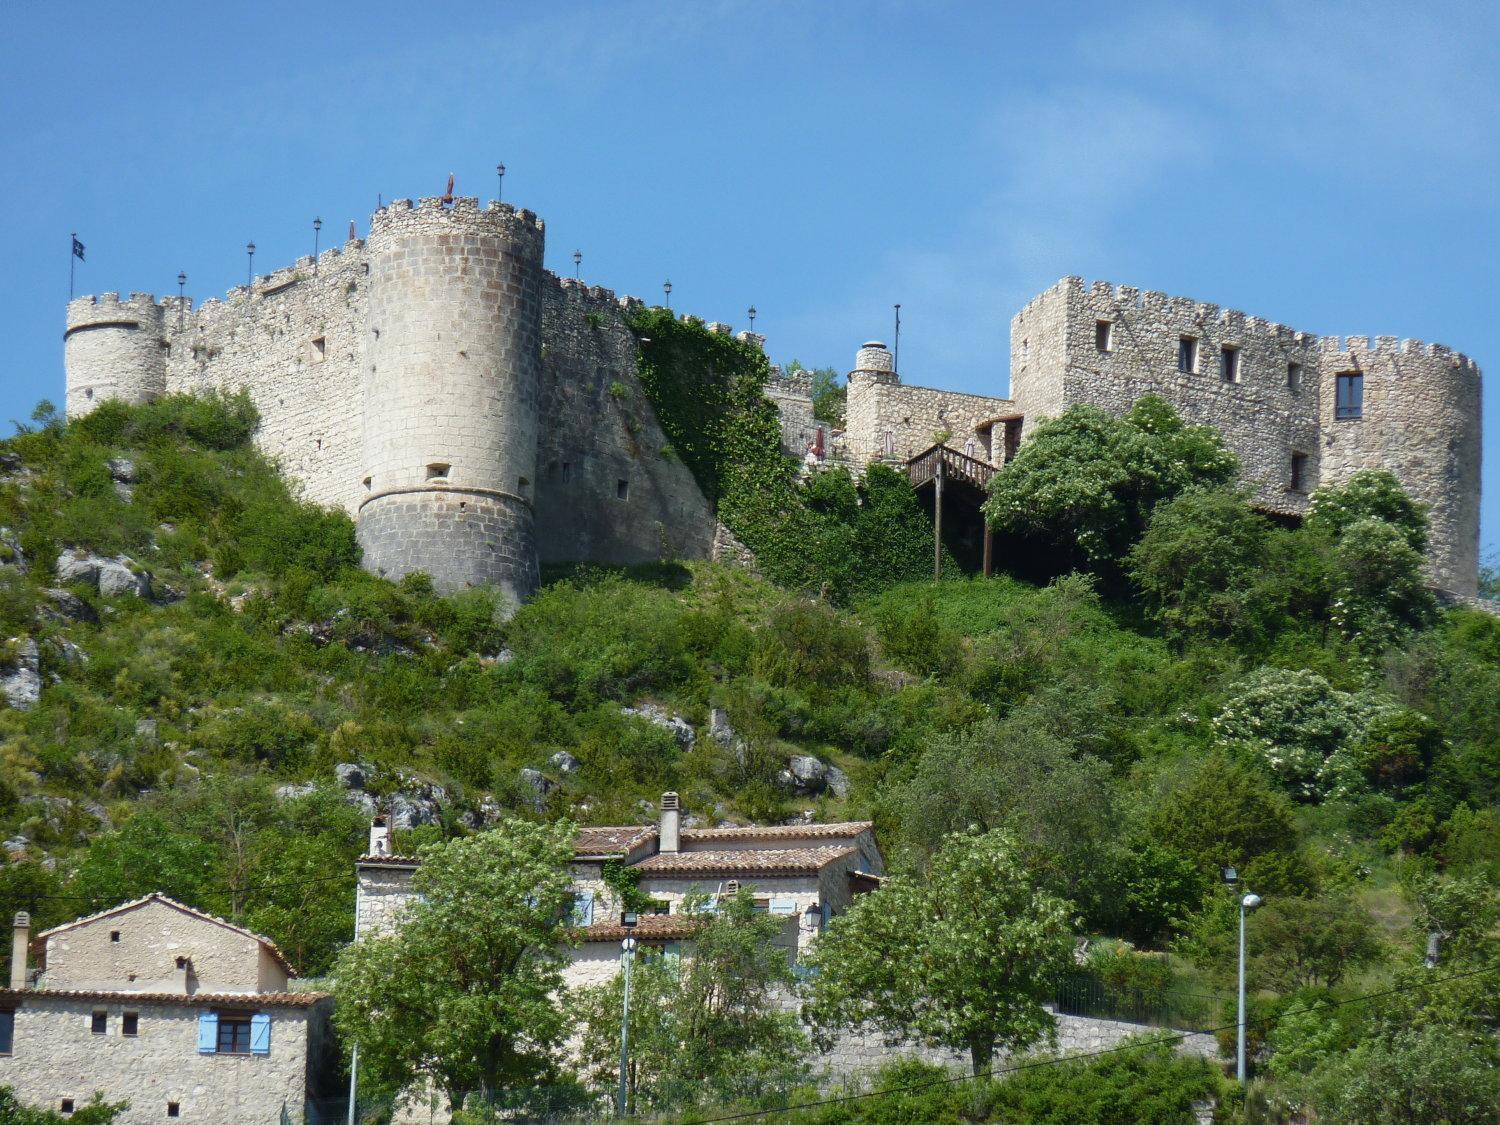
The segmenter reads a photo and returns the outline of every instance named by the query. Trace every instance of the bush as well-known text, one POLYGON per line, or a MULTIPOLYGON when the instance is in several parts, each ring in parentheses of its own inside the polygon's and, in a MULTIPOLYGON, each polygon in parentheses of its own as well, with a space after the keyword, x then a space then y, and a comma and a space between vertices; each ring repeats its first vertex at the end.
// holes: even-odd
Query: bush
POLYGON ((1320 488, 1311 496, 1306 526, 1315 531, 1324 531, 1336 540, 1357 523, 1372 519, 1397 529, 1408 546, 1419 554, 1426 550, 1429 523, 1425 508, 1406 494, 1393 474, 1387 470, 1367 470, 1358 471, 1343 485, 1320 488))
POLYGON ((830 607, 816 602, 792 602, 778 608, 757 635, 751 666, 752 672, 774 685, 804 688, 832 688, 844 685, 861 685, 868 679, 869 655, 865 633, 856 625, 847 623, 830 607))

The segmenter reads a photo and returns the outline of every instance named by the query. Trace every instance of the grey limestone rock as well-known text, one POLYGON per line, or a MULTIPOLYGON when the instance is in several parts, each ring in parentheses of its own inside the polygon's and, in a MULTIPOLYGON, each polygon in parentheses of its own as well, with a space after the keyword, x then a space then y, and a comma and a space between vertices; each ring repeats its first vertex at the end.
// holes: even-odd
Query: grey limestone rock
POLYGON ((818 758, 808 755, 795 755, 790 758, 787 768, 778 774, 778 779, 784 787, 795 793, 810 794, 821 792, 826 786, 828 767, 818 758))
POLYGON ((847 775, 836 766, 828 765, 826 773, 826 787, 833 796, 843 798, 848 796, 850 789, 850 783, 847 775))
POLYGON ((13 857, 24 855, 29 850, 30 840, 22 834, 6 839, 3 843, 3 847, 8 854, 13 857))
POLYGON ((115 458, 107 460, 107 464, 112 478, 115 482, 123 484, 133 484, 137 482, 137 470, 134 462, 127 458, 115 458))
POLYGON ((151 592, 149 576, 135 572, 122 557, 99 560, 98 577, 98 588, 101 596, 108 597, 126 596, 148 598, 151 592))
POLYGON ((558 751, 548 760, 561 774, 568 775, 576 772, 582 768, 582 762, 568 751, 558 751))
POLYGON ((334 772, 336 779, 345 790, 363 790, 368 780, 368 767, 360 764, 352 763, 340 763, 335 765, 334 772))
POLYGON ((287 785, 276 787, 275 795, 278 801, 290 801, 309 795, 316 791, 317 784, 310 782, 287 785))
POLYGON ((81 805, 82 809, 96 820, 104 831, 112 830, 113 826, 112 820, 106 808, 99 801, 90 801, 81 805))
POLYGON ((20 471, 23 466, 21 458, 17 453, 0 453, 0 475, 7 475, 20 471))
POLYGON ((87 601, 68 591, 58 588, 49 588, 42 591, 43 596, 48 604, 42 607, 43 614, 75 622, 97 624, 98 616, 87 601))
POLYGON ((56 577, 60 583, 71 583, 75 582, 97 587, 99 575, 99 560, 88 551, 78 548, 67 548, 60 553, 55 566, 56 577))
POLYGON ((8 668, 0 669, 0 693, 11 708, 18 710, 29 710, 35 707, 39 701, 42 684, 39 668, 39 648, 35 639, 28 637, 12 639, 12 660, 8 668))
POLYGON ((686 750, 691 748, 696 739, 696 733, 692 725, 682 716, 653 703, 643 703, 635 706, 622 708, 622 714, 641 718, 671 733, 681 749, 686 750))
POLYGON ((158 720, 146 718, 137 720, 135 727, 136 737, 144 744, 152 746, 157 745, 159 727, 158 720))
POLYGON ((438 823, 439 806, 431 797, 416 796, 403 792, 397 792, 388 799, 392 827, 398 829, 408 829, 419 826, 438 823))
POLYGON ((709 732, 710 738, 721 746, 727 747, 733 744, 736 736, 734 730, 730 724, 728 718, 727 711, 721 707, 714 707, 710 709, 709 732))
POLYGON ((10 567, 23 574, 28 571, 28 565, 18 538, 9 527, 0 527, 0 567, 10 567))
POLYGON ((544 775, 541 771, 528 767, 522 767, 519 772, 520 781, 531 793, 531 803, 534 809, 539 812, 544 810, 547 796, 556 788, 556 784, 544 775))

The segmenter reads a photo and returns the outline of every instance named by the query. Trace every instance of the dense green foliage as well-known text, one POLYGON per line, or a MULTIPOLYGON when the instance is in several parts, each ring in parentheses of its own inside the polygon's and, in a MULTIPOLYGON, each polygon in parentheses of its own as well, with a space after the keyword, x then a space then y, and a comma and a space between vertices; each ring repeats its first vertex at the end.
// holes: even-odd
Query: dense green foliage
POLYGON ((128 1103, 107 1103, 97 1096, 65 1116, 55 1111, 24 1106, 17 1100, 10 1086, 0 1086, 0 1121, 8 1125, 93 1125, 111 1125, 128 1107, 128 1103))

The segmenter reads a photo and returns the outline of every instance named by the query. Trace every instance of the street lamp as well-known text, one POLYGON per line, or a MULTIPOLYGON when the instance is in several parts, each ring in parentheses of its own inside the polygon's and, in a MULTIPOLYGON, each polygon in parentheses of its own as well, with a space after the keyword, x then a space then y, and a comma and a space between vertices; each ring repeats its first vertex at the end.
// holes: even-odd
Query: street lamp
POLYGON ((757 314, 758 316, 757 310, 753 304, 748 308, 747 312, 749 319, 750 330, 754 332, 754 324, 757 314))
POLYGON ((665 296, 666 307, 670 309, 670 297, 672 290, 672 283, 668 280, 664 282, 663 288, 665 296))
POLYGON ((256 250, 255 243, 252 241, 247 244, 248 263, 247 270, 247 287, 253 288, 253 257, 256 250))
POLYGON ((318 265, 319 243, 322 221, 320 217, 315 217, 313 224, 315 235, 314 255, 313 256, 315 277, 318 272, 318 265))
POLYGON ((179 305, 178 328, 180 332, 183 328, 185 295, 185 289, 186 275, 184 271, 180 271, 177 279, 179 286, 179 305))
POLYGON ((622 1025, 617 1106, 618 1117, 625 1118, 628 1108, 628 1070, 629 1052, 628 1045, 631 968, 636 941, 631 934, 639 919, 635 911, 624 911, 621 915, 620 925, 626 932, 626 937, 622 940, 623 998, 622 1025))
MULTIPOLYGON (((1246 954, 1246 914, 1262 904, 1261 896, 1251 893, 1247 893, 1240 897, 1239 930, 1236 1077, 1242 1085, 1246 1078, 1246 1003, 1245 980, 1246 954)), ((1237 870, 1230 865, 1223 870, 1225 884, 1235 889, 1239 882, 1237 870)))
POLYGON ((496 165, 497 179, 497 192, 496 201, 498 202, 502 199, 503 193, 503 180, 506 170, 504 163, 500 163, 496 165))
POLYGON ((575 250, 572 256, 575 267, 575 279, 581 278, 581 267, 582 255, 581 250, 575 250))

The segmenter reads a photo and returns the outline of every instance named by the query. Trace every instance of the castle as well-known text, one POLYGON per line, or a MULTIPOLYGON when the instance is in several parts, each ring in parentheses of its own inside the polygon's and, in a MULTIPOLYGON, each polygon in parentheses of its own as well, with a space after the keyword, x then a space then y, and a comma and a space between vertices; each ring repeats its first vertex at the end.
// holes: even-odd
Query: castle
MULTIPOLYGON (((65 337, 66 411, 74 418, 110 398, 139 403, 172 392, 248 391, 262 416, 257 440, 313 501, 343 507, 354 516, 367 568, 393 578, 423 570, 444 590, 491 584, 520 602, 536 591, 541 562, 627 563, 712 556, 735 546, 688 469, 671 452, 636 373, 637 343, 625 315, 639 301, 543 269, 544 225, 530 210, 460 198, 393 201, 374 213, 368 234, 194 307, 190 299, 107 293, 70 302, 65 337)), ((903 385, 884 344, 862 346, 849 377, 844 431, 816 422, 806 379, 775 378, 765 388, 781 414, 785 450, 812 463, 902 463, 940 443, 988 467, 1003 465, 1040 420, 1083 402, 1121 413, 1146 392, 1162 395, 1190 422, 1212 424, 1224 434, 1261 509, 1293 519, 1306 511, 1309 493, 1366 468, 1387 468, 1431 514, 1429 574, 1434 586, 1462 597, 1477 592, 1480 446, 1480 369, 1450 348, 1387 337, 1319 337, 1205 303, 1070 277, 1033 299, 1011 322, 1011 399, 903 385)), ((761 347, 763 337, 741 332, 737 338, 761 347)))

